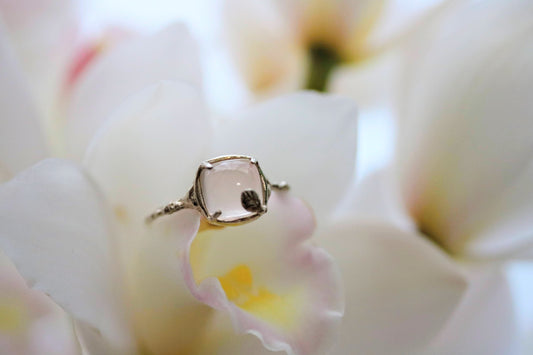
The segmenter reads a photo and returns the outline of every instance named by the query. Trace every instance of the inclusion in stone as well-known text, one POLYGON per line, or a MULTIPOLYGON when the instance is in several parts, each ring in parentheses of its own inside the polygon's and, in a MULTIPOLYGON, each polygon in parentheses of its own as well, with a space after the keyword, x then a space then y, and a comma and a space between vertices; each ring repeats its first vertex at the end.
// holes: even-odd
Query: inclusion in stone
POLYGON ((246 158, 235 158, 212 163, 211 168, 202 170, 200 180, 204 202, 207 211, 210 216, 214 216, 219 211, 222 213, 216 218, 223 222, 233 222, 241 219, 245 219, 256 215, 259 210, 250 205, 257 197, 259 201, 264 201, 264 193, 260 175, 256 165, 246 158), (254 190, 255 194, 250 192, 254 190), (249 199, 252 195, 253 199, 249 199))

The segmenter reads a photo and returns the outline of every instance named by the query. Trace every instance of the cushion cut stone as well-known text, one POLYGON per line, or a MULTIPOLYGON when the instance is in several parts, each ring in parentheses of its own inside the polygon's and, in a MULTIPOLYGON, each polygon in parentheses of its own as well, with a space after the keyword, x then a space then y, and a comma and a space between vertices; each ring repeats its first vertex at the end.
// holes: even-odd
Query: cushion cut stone
POLYGON ((250 189, 256 192, 260 200, 263 201, 264 197, 263 189, 259 172, 256 166, 249 159, 241 158, 226 160, 215 163, 212 163, 212 168, 203 170, 200 177, 206 209, 210 215, 214 215, 218 211, 223 212, 217 219, 224 222, 231 222, 243 218, 250 217, 256 213, 246 210, 242 205, 241 198, 241 194, 245 191, 250 189))

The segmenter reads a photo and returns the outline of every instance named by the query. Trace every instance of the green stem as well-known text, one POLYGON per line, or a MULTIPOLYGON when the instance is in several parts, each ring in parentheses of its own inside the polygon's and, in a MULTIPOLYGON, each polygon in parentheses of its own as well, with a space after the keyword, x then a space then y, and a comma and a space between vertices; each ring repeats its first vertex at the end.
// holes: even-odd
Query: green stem
POLYGON ((315 90, 320 92, 324 92, 326 91, 329 79, 332 69, 338 65, 341 61, 341 59, 337 53, 329 47, 321 44, 315 44, 310 46, 309 50, 310 64, 305 87, 306 89, 315 90))

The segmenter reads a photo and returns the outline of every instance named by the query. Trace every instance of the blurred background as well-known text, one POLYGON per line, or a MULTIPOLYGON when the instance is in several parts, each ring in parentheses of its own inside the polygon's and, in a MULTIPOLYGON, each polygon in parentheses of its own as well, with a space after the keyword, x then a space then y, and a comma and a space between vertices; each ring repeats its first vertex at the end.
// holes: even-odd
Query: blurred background
MULTIPOLYGON (((95 36, 109 26, 126 28, 143 33, 152 33, 174 21, 181 21, 185 23, 199 43, 203 62, 205 90, 211 108, 225 114, 242 107, 252 100, 252 94, 248 90, 231 59, 225 34, 222 14, 223 0, 178 1, 172 0, 117 0, 109 1, 103 0, 83 1, 79 0, 79 11, 83 20, 82 28, 87 36, 95 36)), ((360 113, 359 132, 358 163, 357 173, 358 179, 385 165, 392 155, 395 124, 388 107, 378 107, 360 113)), ((407 22, 413 17, 439 4, 440 0, 416 0, 407 2, 393 1, 389 10, 403 22, 407 22)))

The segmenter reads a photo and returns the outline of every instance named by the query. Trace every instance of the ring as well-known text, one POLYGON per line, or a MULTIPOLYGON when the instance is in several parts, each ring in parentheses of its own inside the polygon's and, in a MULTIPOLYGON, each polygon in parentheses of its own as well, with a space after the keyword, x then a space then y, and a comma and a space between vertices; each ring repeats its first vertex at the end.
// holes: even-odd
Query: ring
POLYGON ((156 210, 145 219, 147 224, 162 216, 169 215, 184 209, 193 209, 201 213, 208 223, 216 226, 238 225, 251 222, 267 212, 267 203, 273 190, 288 190, 289 186, 285 181, 278 184, 271 184, 264 175, 256 159, 250 156, 238 155, 227 155, 218 157, 202 162, 198 168, 193 186, 184 197, 156 210))

